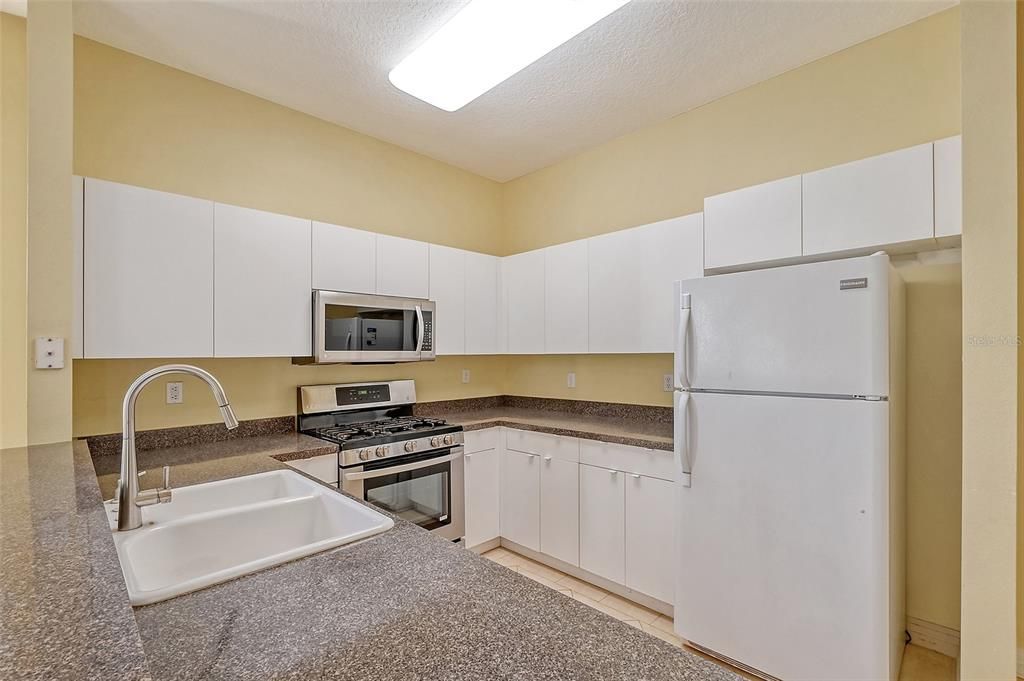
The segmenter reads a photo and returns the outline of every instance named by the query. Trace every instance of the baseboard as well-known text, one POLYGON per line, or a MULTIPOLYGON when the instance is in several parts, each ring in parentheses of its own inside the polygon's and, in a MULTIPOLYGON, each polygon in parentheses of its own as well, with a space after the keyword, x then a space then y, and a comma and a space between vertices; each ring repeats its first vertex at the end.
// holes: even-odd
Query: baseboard
MULTIPOLYGON (((959 658, 960 634, 957 630, 914 617, 907 617, 907 628, 911 636, 913 644, 942 654, 954 658, 959 658)), ((1020 656, 1018 656, 1018 672, 1020 669, 1020 656)))
POLYGON ((482 554, 495 548, 498 548, 501 544, 500 538, 496 538, 471 546, 466 545, 466 548, 478 554, 482 554))
POLYGON ((669 618, 673 617, 673 606, 660 600, 606 579, 580 568, 547 555, 538 552, 501 537, 501 546, 535 561, 584 581, 650 609, 665 615, 669 618))

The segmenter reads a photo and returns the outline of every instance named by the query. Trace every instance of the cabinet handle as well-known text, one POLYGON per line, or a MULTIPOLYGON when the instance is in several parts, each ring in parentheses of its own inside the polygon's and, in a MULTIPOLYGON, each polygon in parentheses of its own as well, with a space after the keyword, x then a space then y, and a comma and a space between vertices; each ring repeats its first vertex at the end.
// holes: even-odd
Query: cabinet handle
POLYGON ((639 479, 642 477, 638 474, 632 474, 632 477, 635 479, 639 479))
POLYGON ((550 456, 546 456, 544 457, 543 457, 545 461, 551 461, 552 459, 552 457, 550 456))
POLYGON ((466 460, 471 459, 472 455, 473 454, 465 454, 465 458, 466 460))
POLYGON ((618 471, 616 470, 609 470, 609 473, 613 476, 617 475, 618 471))

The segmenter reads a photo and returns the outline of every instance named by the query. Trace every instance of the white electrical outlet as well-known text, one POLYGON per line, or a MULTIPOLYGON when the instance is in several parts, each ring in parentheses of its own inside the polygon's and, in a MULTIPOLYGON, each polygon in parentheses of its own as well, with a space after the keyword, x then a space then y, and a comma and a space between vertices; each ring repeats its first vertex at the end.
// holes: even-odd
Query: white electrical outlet
POLYGON ((183 382, 166 382, 166 404, 179 404, 183 402, 183 382))
POLYGON ((567 376, 567 388, 576 388, 576 374, 573 372, 569 372, 567 376))
POLYGON ((664 374, 663 379, 663 391, 668 392, 673 392, 674 389, 673 376, 672 374, 664 374))
POLYGON ((471 375, 469 369, 463 369, 461 373, 461 382, 465 384, 470 383, 470 379, 471 375))

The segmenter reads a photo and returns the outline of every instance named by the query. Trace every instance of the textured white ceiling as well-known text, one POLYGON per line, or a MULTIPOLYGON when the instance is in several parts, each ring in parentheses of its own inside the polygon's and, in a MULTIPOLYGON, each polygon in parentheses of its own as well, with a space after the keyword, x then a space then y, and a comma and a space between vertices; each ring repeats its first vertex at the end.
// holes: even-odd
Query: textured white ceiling
POLYGON ((707 102, 954 5, 956 0, 635 0, 455 113, 443 112, 392 87, 387 72, 468 0, 287 1, 75 0, 75 31, 88 37, 325 119, 500 181, 509 180, 646 125, 666 119, 707 102))

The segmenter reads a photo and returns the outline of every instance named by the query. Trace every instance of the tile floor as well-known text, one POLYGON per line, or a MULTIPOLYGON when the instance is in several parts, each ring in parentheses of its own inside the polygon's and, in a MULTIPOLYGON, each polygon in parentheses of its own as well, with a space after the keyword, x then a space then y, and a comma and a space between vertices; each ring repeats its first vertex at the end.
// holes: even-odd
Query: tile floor
MULTIPOLYGON (((496 548, 482 555, 487 558, 559 592, 640 629, 673 645, 684 647, 684 643, 673 631, 673 623, 670 618, 559 571, 503 548, 496 548)), ((954 681, 956 677, 956 665, 953 659, 930 650, 911 645, 907 648, 899 681, 954 681)), ((697 651, 687 648, 694 653, 704 656, 697 651)), ((741 673, 746 678, 755 678, 741 673)))

